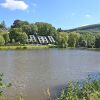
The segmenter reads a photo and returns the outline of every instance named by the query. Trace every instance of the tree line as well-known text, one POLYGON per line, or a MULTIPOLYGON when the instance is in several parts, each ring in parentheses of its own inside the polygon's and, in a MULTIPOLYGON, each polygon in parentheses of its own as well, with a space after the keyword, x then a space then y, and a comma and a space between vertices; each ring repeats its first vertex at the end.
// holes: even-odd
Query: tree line
MULTIPOLYGON (((8 32, 2 31, 0 31, 0 45, 16 44, 27 44, 27 40, 29 35, 33 35, 35 34, 41 36, 48 36, 50 35, 54 37, 56 36, 57 32, 56 28, 51 25, 52 24, 42 22, 30 23, 26 21, 17 20, 16 19, 9 29, 8 32)), ((0 24, 2 29, 6 27, 4 23, 3 25, 2 23, 0 24)))
POLYGON ((58 38, 59 43, 57 43, 61 45, 59 46, 66 47, 79 47, 94 48, 100 48, 100 31, 94 31, 96 32, 90 31, 75 31, 71 32, 59 32, 60 36, 58 36, 59 40, 58 38))
POLYGON ((57 29, 53 26, 51 24, 42 22, 30 23, 26 21, 17 20, 16 19, 8 30, 6 27, 6 25, 4 21, 0 23, 0 29, 3 29, 8 31, 4 31, 0 30, 0 45, 14 45, 25 44, 29 43, 27 41, 29 35, 31 35, 35 34, 41 36, 47 36, 52 35, 56 42, 55 45, 57 45, 57 46, 62 48, 71 47, 78 47, 95 48, 100 48, 100 31, 84 31, 80 30, 71 32, 61 32, 61 28, 57 29))

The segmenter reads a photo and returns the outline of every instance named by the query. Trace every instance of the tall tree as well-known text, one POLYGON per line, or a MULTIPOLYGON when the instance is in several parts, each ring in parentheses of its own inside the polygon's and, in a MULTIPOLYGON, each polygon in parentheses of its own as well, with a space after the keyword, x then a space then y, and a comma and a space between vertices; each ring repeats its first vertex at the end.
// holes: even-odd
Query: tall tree
POLYGON ((57 29, 58 32, 62 32, 62 29, 60 28, 57 29))
POLYGON ((94 34, 90 33, 84 33, 83 35, 82 33, 79 41, 80 46, 85 47, 92 47, 92 49, 95 45, 95 38, 94 34))
POLYGON ((6 25, 4 19, 1 23, 1 26, 4 28, 6 28, 6 25))
POLYGON ((11 42, 10 41, 9 33, 5 33, 4 35, 3 33, 3 37, 5 41, 5 45, 9 43, 7 42, 11 42))
POLYGON ((11 43, 14 38, 15 42, 17 42, 17 34, 18 32, 22 32, 22 29, 20 28, 11 28, 10 31, 9 35, 11 43))
POLYGON ((6 27, 5 21, 2 21, 0 24, 0 28, 1 28, 5 29, 6 27))
POLYGON ((31 35, 38 32, 38 29, 36 25, 34 24, 31 24, 27 25, 23 25, 22 27, 22 31, 28 34, 28 35, 32 34, 31 35))
POLYGON ((0 35, 0 46, 4 45, 5 44, 5 40, 4 40, 3 36, 0 35))
POLYGON ((80 34, 76 32, 71 32, 70 34, 69 32, 68 45, 70 47, 74 47, 78 46, 78 42, 80 37, 80 34))
POLYGON ((67 41, 68 43, 68 34, 64 32, 59 32, 57 38, 57 45, 58 45, 63 48, 66 48, 68 45, 67 41))
POLYGON ((98 33, 97 35, 96 33, 95 45, 96 48, 100 48, 100 33, 98 33))
POLYGON ((10 27, 13 28, 20 28, 24 25, 29 25, 29 23, 27 21, 15 20, 12 26, 10 27))
POLYGON ((26 44, 27 42, 28 37, 26 33, 24 32, 18 32, 17 34, 16 41, 22 44, 26 44))
POLYGON ((37 25, 38 31, 38 35, 47 36, 51 35, 54 36, 57 32, 55 28, 55 26, 54 28, 51 24, 40 22, 35 23, 36 27, 37 25))

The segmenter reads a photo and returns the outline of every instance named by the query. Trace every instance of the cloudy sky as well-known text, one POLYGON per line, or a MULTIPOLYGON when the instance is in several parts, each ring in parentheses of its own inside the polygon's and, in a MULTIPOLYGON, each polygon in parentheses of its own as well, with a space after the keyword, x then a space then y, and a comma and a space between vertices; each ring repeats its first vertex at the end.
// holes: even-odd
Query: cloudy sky
POLYGON ((5 20, 6 23, 9 27, 12 24, 15 19, 27 20, 28 21, 31 23, 34 22, 47 22, 53 24, 56 28, 60 27, 64 29, 67 29, 76 27, 84 25, 99 23, 100 23, 100 0, 0 0, 0 23, 3 20, 5 20))

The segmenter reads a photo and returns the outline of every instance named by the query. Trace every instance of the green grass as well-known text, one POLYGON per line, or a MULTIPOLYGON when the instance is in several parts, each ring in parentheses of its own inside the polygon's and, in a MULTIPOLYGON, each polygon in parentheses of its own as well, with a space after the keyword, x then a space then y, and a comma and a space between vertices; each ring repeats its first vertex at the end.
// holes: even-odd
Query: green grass
POLYGON ((0 46, 0 50, 11 50, 24 49, 42 49, 51 48, 47 45, 41 45, 37 46, 33 45, 34 46, 30 45, 26 45, 24 46, 0 46))
MULTIPOLYGON (((28 49, 42 49, 55 48, 60 48, 59 46, 55 45, 12 45, 8 46, 0 46, 0 50, 14 50, 23 49, 21 50, 28 49)), ((88 50, 100 50, 100 48, 85 48, 88 50)), ((63 49, 75 49, 75 47, 67 47, 65 48, 61 48, 63 49)), ((80 48, 79 47, 79 49, 80 49, 80 48)), ((82 47, 82 49, 83 49, 83 48, 82 47)))

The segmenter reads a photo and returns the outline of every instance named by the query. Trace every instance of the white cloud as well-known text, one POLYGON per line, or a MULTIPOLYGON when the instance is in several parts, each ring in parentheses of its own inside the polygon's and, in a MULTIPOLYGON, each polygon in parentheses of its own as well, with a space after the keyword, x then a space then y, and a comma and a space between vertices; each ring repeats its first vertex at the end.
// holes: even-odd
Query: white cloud
POLYGON ((28 3, 27 5, 24 1, 20 0, 5 0, 5 2, 0 4, 2 7, 7 8, 11 10, 26 10, 28 7, 28 3))
POLYGON ((91 18, 93 16, 89 14, 86 14, 85 17, 87 18, 91 18))

